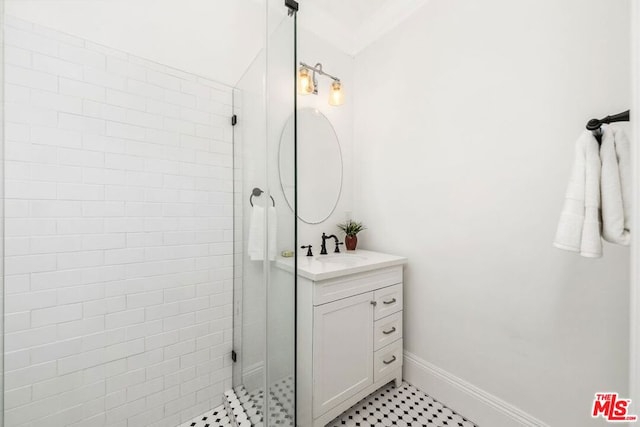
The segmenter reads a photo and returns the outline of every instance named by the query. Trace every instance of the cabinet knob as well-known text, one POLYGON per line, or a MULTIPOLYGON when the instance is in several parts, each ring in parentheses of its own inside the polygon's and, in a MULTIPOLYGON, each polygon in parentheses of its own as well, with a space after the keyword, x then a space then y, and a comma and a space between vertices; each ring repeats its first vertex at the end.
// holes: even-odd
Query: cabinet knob
POLYGON ((370 304, 374 306, 374 307, 377 306, 377 302, 375 301, 370 301, 370 304))

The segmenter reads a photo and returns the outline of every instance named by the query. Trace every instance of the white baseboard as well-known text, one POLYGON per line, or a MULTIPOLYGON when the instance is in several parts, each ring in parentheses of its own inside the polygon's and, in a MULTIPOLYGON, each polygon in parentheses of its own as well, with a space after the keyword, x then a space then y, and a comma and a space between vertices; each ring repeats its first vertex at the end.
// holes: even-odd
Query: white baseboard
POLYGON ((489 393, 420 358, 414 354, 404 351, 404 380, 413 385, 481 427, 512 427, 516 426, 537 427, 549 427, 547 424, 516 407, 489 393))

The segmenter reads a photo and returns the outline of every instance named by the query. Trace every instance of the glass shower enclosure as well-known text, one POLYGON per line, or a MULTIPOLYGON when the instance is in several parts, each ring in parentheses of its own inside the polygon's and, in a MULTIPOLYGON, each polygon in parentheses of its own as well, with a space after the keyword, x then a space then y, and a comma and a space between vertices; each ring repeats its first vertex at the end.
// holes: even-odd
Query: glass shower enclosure
MULTIPOLYGON (((291 268, 296 252, 296 214, 287 203, 280 180, 281 157, 291 159, 286 163, 295 165, 295 146, 281 147, 282 132, 290 132, 289 138, 295 141, 295 127, 284 128, 288 120, 296 121, 296 3, 289 0, 286 17, 277 11, 270 11, 267 21, 267 46, 254 60, 236 86, 234 93, 234 107, 239 121, 234 135, 236 153, 235 206, 236 212, 242 212, 243 222, 236 223, 235 231, 234 294, 234 361, 233 382, 235 397, 241 402, 248 420, 254 425, 295 425, 295 325, 296 277, 291 268), (266 230, 267 239, 257 239, 251 234, 262 227, 266 230), (266 69, 266 81, 259 78, 266 69)), ((295 190, 295 181, 288 186, 295 190)))
POLYGON ((295 262, 296 212, 285 201, 278 173, 278 159, 289 158, 294 166, 293 181, 286 186, 295 190, 295 144, 283 150, 279 144, 285 122, 296 119, 296 3, 290 0, 113 0, 106 2, 75 0, 1 0, 2 107, 0 259, 1 385, 0 427, 152 426, 156 427, 203 426, 219 417, 243 425, 295 425, 295 262))

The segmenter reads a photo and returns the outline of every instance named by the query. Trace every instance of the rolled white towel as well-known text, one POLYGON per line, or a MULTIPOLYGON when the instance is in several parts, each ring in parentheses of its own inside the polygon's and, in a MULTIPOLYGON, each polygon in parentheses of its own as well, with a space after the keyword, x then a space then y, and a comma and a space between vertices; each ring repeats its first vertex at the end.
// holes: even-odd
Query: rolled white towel
POLYGON ((585 216, 580 250, 580 254, 585 257, 601 257, 603 252, 602 248, 601 229, 601 199, 600 191, 601 169, 601 162, 598 142, 592 134, 588 132, 591 136, 586 145, 586 162, 585 185, 585 216))
POLYGON ((584 131, 576 142, 574 164, 566 192, 564 204, 553 245, 559 248, 577 252, 586 257, 602 257, 602 244, 600 236, 600 180, 601 166, 599 154, 599 144, 591 132, 584 131))
POLYGON ((631 203, 632 193, 630 151, 629 141, 624 131, 620 128, 612 126, 603 126, 603 136, 600 152, 602 164, 601 189, 602 207, 603 238, 609 242, 622 245, 629 245, 630 238, 631 203))

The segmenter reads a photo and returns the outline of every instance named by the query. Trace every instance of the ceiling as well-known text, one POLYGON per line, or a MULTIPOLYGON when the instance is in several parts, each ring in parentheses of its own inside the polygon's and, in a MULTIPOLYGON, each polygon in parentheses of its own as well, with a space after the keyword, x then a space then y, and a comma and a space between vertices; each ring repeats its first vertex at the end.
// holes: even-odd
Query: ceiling
POLYGON ((299 0, 300 6, 299 18, 302 27, 307 29, 338 47, 345 52, 353 56, 390 31, 430 0, 299 0))
MULTIPOLYGON (((269 4, 270 22, 279 22, 287 16, 281 0, 5 0, 5 10, 7 14, 142 57, 215 79, 233 87, 263 47, 265 30, 265 4, 269 4)), ((354 55, 392 29, 429 0, 300 0, 299 24, 348 54, 354 55)))
POLYGON ((339 22, 348 27, 358 27, 388 3, 394 3, 393 0, 299 0, 302 6, 301 10, 303 14, 307 5, 313 5, 322 9, 328 12, 339 22))

